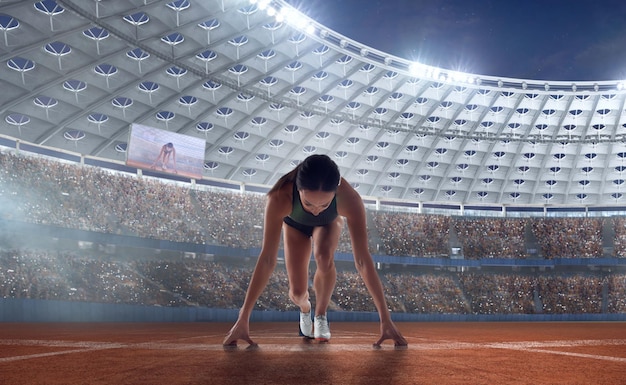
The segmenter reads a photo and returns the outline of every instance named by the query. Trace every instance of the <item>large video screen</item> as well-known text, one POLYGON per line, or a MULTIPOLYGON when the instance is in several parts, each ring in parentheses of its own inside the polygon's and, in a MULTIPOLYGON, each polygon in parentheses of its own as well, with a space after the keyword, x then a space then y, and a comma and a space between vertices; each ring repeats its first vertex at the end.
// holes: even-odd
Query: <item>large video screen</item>
POLYGON ((202 139, 135 123, 131 127, 126 162, 128 166, 152 170, 184 176, 196 179, 201 179, 202 175, 206 142, 202 139))

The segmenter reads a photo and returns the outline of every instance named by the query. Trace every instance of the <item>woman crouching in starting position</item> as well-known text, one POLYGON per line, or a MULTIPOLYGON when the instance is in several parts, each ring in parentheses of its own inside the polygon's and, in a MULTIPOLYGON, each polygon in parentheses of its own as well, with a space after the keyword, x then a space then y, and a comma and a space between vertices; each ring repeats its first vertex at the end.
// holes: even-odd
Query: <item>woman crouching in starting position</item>
POLYGON ((361 197, 340 175, 337 165, 327 155, 313 155, 308 157, 290 172, 281 177, 268 193, 264 217, 264 231, 261 251, 236 322, 224 340, 223 345, 236 345, 238 340, 243 340, 252 345, 256 344, 250 337, 249 320, 253 307, 265 288, 277 263, 281 229, 284 233, 284 253, 289 282, 289 297, 300 309, 300 331, 303 336, 327 342, 331 337, 326 313, 336 281, 336 270, 334 262, 334 253, 338 245, 343 223, 342 217, 346 218, 351 240, 355 264, 374 302, 380 317, 380 338, 373 344, 378 347, 384 340, 391 339, 398 346, 406 346, 407 342, 392 320, 384 297, 383 288, 368 247, 365 209, 361 197), (317 267, 313 282, 316 298, 313 321, 311 315, 311 306, 308 289, 309 263, 312 246, 317 267))

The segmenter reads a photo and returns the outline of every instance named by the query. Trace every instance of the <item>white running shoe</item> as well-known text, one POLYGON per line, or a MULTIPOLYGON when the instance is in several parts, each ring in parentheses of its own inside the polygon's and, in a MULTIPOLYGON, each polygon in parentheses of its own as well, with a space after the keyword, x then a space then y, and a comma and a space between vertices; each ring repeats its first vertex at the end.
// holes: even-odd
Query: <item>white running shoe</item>
POLYGON ((319 315, 315 317, 314 338, 319 341, 328 342, 331 337, 328 321, 326 315, 319 315))
POLYGON ((310 310, 308 313, 306 313, 300 312, 299 331, 299 335, 305 337, 309 338, 313 338, 313 324, 310 310))

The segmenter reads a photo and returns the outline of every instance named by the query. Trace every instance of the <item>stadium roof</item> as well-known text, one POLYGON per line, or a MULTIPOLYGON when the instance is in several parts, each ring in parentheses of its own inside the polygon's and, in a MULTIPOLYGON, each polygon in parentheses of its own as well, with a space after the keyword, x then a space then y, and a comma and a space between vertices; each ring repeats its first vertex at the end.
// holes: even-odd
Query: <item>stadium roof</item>
POLYGON ((124 163, 132 122, 206 139, 204 176, 267 186, 311 153, 327 153, 338 162, 342 173, 363 195, 420 201, 497 204, 603 205, 621 203, 626 169, 626 120, 623 115, 626 94, 620 82, 550 82, 466 74, 420 65, 355 42, 298 13, 283 1, 213 0, 40 1, 8 0, 0 2, 0 134, 28 142, 124 163))

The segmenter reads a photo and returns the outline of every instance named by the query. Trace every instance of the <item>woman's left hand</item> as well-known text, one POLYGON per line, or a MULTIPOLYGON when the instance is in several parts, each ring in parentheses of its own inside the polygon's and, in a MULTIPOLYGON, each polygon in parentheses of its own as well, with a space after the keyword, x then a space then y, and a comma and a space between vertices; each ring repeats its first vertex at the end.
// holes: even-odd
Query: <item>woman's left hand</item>
POLYGON ((399 347, 405 347, 409 345, 406 339, 405 339, 392 321, 381 323, 380 329, 381 333, 379 340, 372 346, 379 348, 383 341, 390 339, 394 341, 394 346, 399 347))

